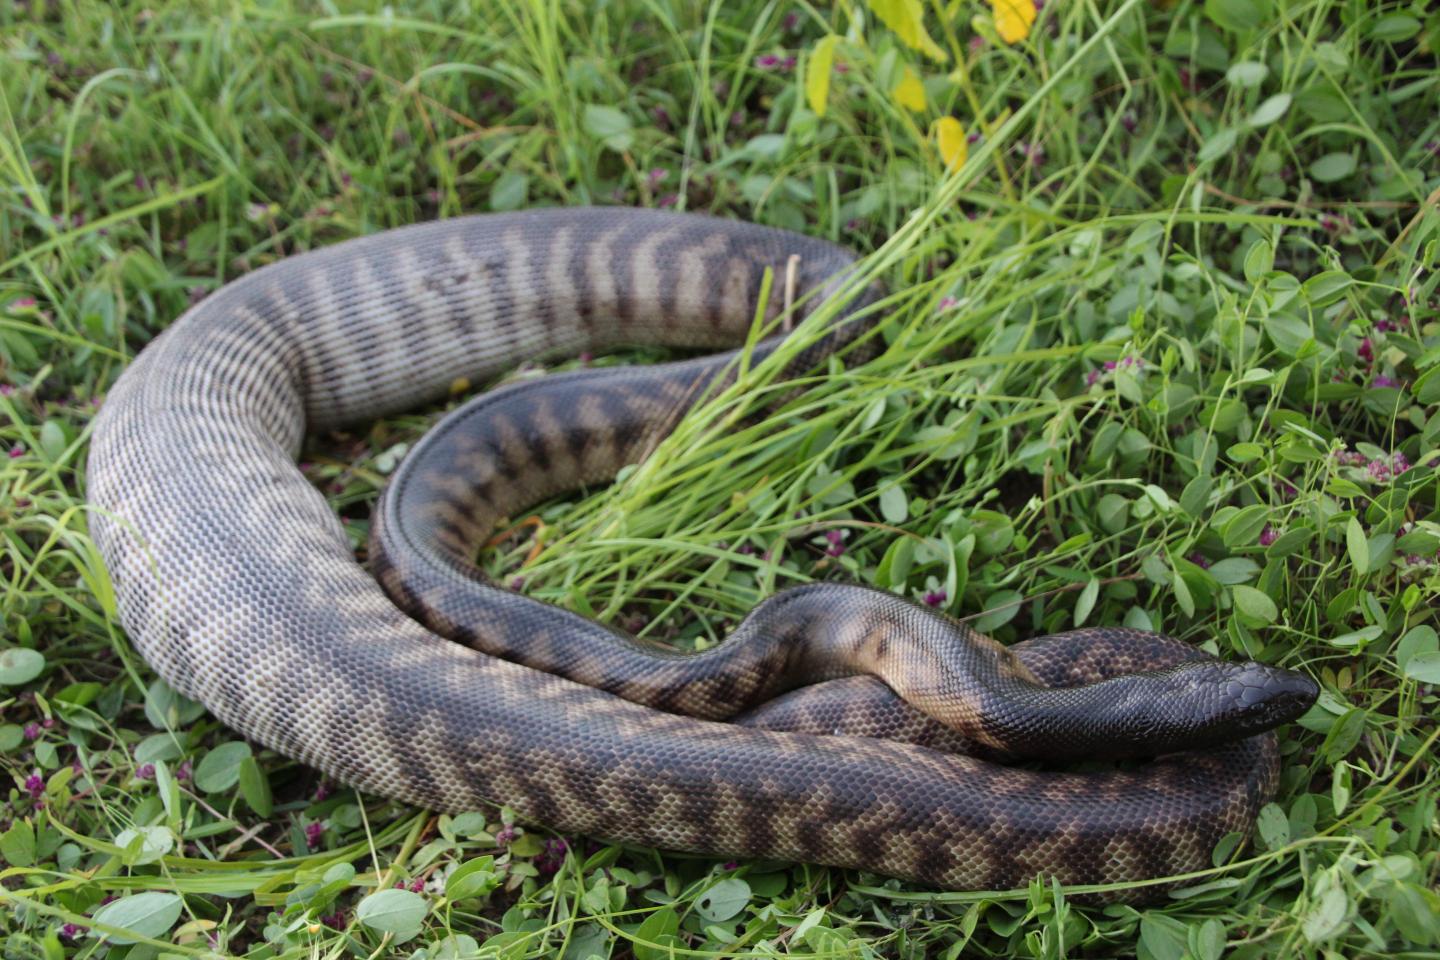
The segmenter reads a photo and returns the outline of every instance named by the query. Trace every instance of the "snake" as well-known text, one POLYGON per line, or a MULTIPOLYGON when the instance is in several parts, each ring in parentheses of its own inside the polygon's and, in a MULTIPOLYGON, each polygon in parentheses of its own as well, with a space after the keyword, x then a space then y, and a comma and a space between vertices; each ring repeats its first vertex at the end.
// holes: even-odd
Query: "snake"
MULTIPOLYGON (((820 581, 787 588, 759 603, 726 640, 699 654, 671 651, 483 580, 473 564, 475 543, 518 505, 604 479, 648 452, 714 385, 733 382, 738 352, 756 363, 857 274, 855 254, 820 238, 702 214, 596 207, 481 214, 387 230, 279 259, 221 286, 153 338, 118 377, 95 419, 86 474, 92 536, 110 575, 116 616, 135 648, 164 681, 245 737, 362 791, 441 812, 507 806, 526 822, 610 842, 709 855, 826 864, 952 890, 1014 890, 1041 874, 1068 885, 1099 885, 1099 899, 1134 900, 1154 891, 1134 882, 1204 869, 1225 834, 1247 831, 1277 786, 1275 725, 1298 716, 1316 696, 1314 681, 1296 672, 1202 655, 1175 641, 1092 627, 1008 648, 921 604, 857 584, 820 581), (333 509, 297 465, 305 437, 446 400, 458 384, 483 382, 526 360, 607 351, 632 344, 712 351, 670 363, 591 368, 482 392, 430 431, 404 460, 375 511, 368 569, 333 509), (1054 760, 1094 755, 1153 758, 1077 771, 1055 768, 1054 760), (756 342, 760 320, 781 331, 756 342)), ((793 364, 810 367, 835 354, 874 352, 878 296, 864 291, 793 364)))

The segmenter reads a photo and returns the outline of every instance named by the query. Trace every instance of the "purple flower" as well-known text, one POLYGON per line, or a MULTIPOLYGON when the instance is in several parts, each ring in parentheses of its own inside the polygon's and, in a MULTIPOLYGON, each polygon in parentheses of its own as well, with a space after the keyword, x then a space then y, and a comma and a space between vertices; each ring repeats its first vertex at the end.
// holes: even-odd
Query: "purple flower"
POLYGON ((517 576, 510 581, 510 589, 517 592, 523 589, 525 584, 525 578, 517 576))
POLYGON ((1262 531, 1259 537, 1259 545, 1263 547, 1267 547, 1273 544, 1280 536, 1280 531, 1273 526, 1267 525, 1262 531))
POLYGON ((792 32, 798 28, 800 23, 800 13, 793 11, 787 13, 782 22, 782 29, 788 32, 792 32))
POLYGON ((191 779, 192 773, 192 764, 190 760, 186 759, 181 762, 177 768, 175 774, 176 781, 187 781, 191 779))
POLYGON ((37 302, 35 298, 26 296, 13 300, 8 304, 8 309, 17 311, 36 307, 37 302))
POLYGON ((647 178, 649 188, 653 190, 667 179, 669 175, 669 171, 663 168, 656 168, 649 171, 647 178))
POLYGON ((1099 382, 1103 374, 1100 369, 1093 369, 1088 372, 1086 376, 1086 386, 1089 387, 1094 385, 1099 382))
POLYGON ((72 923, 67 922, 62 927, 58 934, 63 938, 73 940, 78 939, 88 928, 72 923))
POLYGON ((8 455, 10 459, 17 459, 23 456, 25 452, 25 448, 23 444, 16 444, 10 448, 8 455))
POLYGON ((328 915, 324 915, 320 918, 320 922, 333 929, 340 930, 346 926, 346 919, 343 911, 337 911, 328 915))
POLYGON ((25 789, 30 795, 33 800, 37 800, 43 795, 45 788, 44 780, 40 777, 38 773, 32 773, 26 780, 24 784, 25 789))
POLYGON ((1138 126, 1138 119, 1136 115, 1133 111, 1127 111, 1120 119, 1121 124, 1128 133, 1134 134, 1138 126))
POLYGON ((505 824, 495 834, 495 841, 498 847, 506 847, 517 839, 521 832, 514 825, 505 824))
POLYGON ((135 778, 139 780, 150 780, 155 778, 155 769, 154 764, 146 762, 140 765, 135 772, 135 778))
POLYGON ((1389 376, 1381 375, 1377 375, 1372 382, 1372 386, 1377 387, 1398 387, 1398 382, 1389 376))
POLYGON ((534 859, 535 868, 543 875, 549 875, 558 872, 564 864, 566 854, 569 848, 567 842, 560 838, 552 838, 547 841, 544 851, 534 859))
POLYGON ((305 838, 307 846, 313 850, 319 849, 326 827, 324 821, 315 821, 306 825, 304 829, 305 838))
POLYGON ((758 55, 754 60, 754 64, 757 68, 764 69, 772 69, 779 65, 781 61, 779 57, 773 54, 758 55))
POLYGON ((1194 564, 1202 569, 1208 569, 1211 565, 1210 561, 1202 554, 1198 552, 1194 552, 1187 558, 1194 564))
POLYGON ((1362 340, 1357 352, 1357 357, 1365 362, 1367 366, 1373 364, 1374 360, 1374 355, 1372 341, 1367 337, 1362 340))
POLYGON ((1380 459, 1370 460, 1367 466, 1367 472, 1372 480, 1378 483, 1388 482, 1392 476, 1392 470, 1391 465, 1380 459))
POLYGON ((657 205, 662 209, 675 206, 678 202, 678 195, 674 193, 670 193, 660 198, 657 205))
POLYGON ((827 556, 834 557, 839 557, 845 553, 845 547, 843 543, 844 537, 844 531, 833 528, 824 535, 829 544, 826 550, 827 556))
POLYGON ((666 109, 662 106, 656 106, 651 111, 652 116, 658 126, 668 129, 672 124, 672 118, 666 109))
POLYGON ((40 737, 42 731, 40 725, 33 722, 24 726, 22 733, 25 739, 32 741, 40 737))
POLYGON ((930 607, 937 607, 945 604, 948 598, 946 591, 942 590, 927 591, 922 598, 923 602, 930 607))
POLYGON ((970 39, 967 46, 969 53, 973 56, 980 54, 984 49, 987 41, 982 37, 977 34, 970 39))

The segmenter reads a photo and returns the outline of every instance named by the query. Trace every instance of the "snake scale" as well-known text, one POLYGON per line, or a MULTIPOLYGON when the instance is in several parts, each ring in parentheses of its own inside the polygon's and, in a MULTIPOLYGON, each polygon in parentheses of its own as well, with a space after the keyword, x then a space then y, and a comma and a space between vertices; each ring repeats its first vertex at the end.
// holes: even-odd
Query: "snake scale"
MULTIPOLYGON (((1091 629, 1006 649, 921 606, 857 585, 818 583, 786 590, 758 606, 728 640, 702 656, 670 655, 565 611, 482 583, 467 562, 475 540, 521 502, 605 478, 642 453, 724 369, 730 353, 650 367, 583 371, 483 393, 425 438, 404 464, 375 516, 375 577, 359 564, 333 511, 295 465, 305 432, 378 418, 443 398, 457 380, 488 378, 521 360, 640 344, 733 349, 751 330, 766 268, 792 275, 804 310, 847 274, 851 253, 794 233, 696 215, 599 208, 483 215, 392 230, 281 260, 222 287, 155 338, 118 379, 95 423, 88 472, 93 534, 113 577, 120 620, 137 648, 163 678, 245 736, 364 790, 443 811, 505 803, 531 822, 607 840, 734 857, 764 857, 854 867, 950 889, 1011 889, 1042 873, 1069 884, 1120 883, 1204 868, 1219 837, 1248 826, 1275 786, 1278 758, 1271 726, 1297 715, 1316 695, 1308 678, 1257 664, 1227 664, 1154 636, 1091 629), (1186 752, 1126 769, 1079 773, 1033 770, 935 749, 1030 756, 1186 752)), ((841 321, 805 360, 852 343, 866 323, 841 321)), ((764 312, 774 318, 786 308, 779 282, 764 312)), ((1141 889, 1121 886, 1102 898, 1134 899, 1141 889)))

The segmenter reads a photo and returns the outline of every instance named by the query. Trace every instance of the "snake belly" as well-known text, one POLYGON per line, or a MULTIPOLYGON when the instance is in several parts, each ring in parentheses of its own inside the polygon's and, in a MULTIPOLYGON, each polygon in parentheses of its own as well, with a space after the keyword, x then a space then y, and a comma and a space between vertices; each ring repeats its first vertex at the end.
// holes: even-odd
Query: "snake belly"
MULTIPOLYGON (((1043 873, 1067 884, 1113 883, 1202 869, 1223 834, 1246 830, 1275 785, 1273 741, 1227 777, 1214 764, 1162 766, 1149 775, 1034 773, 882 739, 770 731, 676 715, 444 640, 400 611, 356 560, 336 515, 295 466, 304 432, 381 417, 442 398, 459 379, 484 379, 521 360, 640 342, 718 348, 742 343, 750 328, 766 267, 781 275, 797 263, 799 291, 823 290, 852 265, 848 251, 792 233, 699 216, 599 208, 486 215, 393 230, 282 260, 218 289, 157 337, 119 378, 96 420, 88 467, 92 533, 113 578, 119 618, 137 649, 166 681, 243 735, 360 789, 437 810, 460 811, 500 803, 549 828, 623 842, 730 857, 763 857, 859 868, 949 889, 1008 889, 1043 873)), ((1142 890, 1125 886, 1104 898, 1133 900, 1142 890)), ((784 305, 778 289, 765 310, 773 317, 784 305)))

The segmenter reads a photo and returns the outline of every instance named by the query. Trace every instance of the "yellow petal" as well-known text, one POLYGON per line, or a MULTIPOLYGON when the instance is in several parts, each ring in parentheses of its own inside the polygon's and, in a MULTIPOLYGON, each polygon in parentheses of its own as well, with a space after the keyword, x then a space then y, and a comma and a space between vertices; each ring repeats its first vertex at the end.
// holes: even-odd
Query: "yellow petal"
POLYGON ((833 67, 834 49, 838 37, 832 34, 824 37, 816 45, 807 65, 805 84, 807 100, 812 110, 819 116, 824 116, 828 103, 831 73, 833 67))
POLYGON ((1009 44, 1014 44, 1026 39, 1036 18, 1036 11, 1033 0, 991 0, 996 29, 1002 40, 1009 44))
POLYGON ((962 167, 968 156, 968 140, 963 126, 955 118, 947 116, 939 119, 935 125, 935 135, 941 156, 949 169, 954 170, 962 167))
POLYGON ((921 112, 925 110, 926 104, 925 90, 917 73, 907 65, 903 71, 901 79, 892 92, 893 99, 901 106, 914 112, 921 112))

